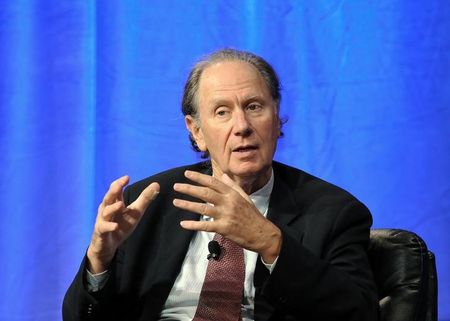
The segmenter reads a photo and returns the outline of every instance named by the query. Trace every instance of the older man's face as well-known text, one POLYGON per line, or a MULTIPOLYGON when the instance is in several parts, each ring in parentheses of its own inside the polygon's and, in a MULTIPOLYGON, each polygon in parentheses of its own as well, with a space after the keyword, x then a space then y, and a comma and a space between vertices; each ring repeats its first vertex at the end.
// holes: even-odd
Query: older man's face
POLYGON ((269 177, 273 157, 280 132, 277 108, 261 75, 252 65, 239 61, 227 61, 212 65, 205 69, 201 77, 198 91, 199 127, 194 126, 194 122, 187 119, 187 123, 200 149, 209 151, 215 175, 226 173, 235 180, 260 177, 264 179, 269 177))

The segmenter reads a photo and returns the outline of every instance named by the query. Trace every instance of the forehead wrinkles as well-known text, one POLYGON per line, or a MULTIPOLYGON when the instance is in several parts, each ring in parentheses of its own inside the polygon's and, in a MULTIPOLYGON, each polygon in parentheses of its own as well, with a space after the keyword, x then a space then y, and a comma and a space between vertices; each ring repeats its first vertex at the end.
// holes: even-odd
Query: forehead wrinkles
POLYGON ((270 94, 269 89, 263 78, 255 67, 245 62, 230 61, 228 62, 218 63, 208 67, 204 70, 200 79, 197 95, 197 106, 201 103, 205 103, 204 99, 208 99, 208 102, 213 101, 233 99, 240 99, 245 100, 252 97, 264 97, 269 98, 270 94), (229 95, 230 91, 236 94, 229 95))

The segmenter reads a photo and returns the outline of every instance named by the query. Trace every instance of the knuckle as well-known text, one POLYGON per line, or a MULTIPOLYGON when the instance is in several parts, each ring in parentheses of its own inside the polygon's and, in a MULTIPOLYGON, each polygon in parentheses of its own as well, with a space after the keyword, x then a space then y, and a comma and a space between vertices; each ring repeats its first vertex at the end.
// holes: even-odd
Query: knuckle
POLYGON ((211 232, 211 228, 209 224, 204 224, 204 226, 203 230, 207 232, 211 232))
POLYGON ((201 208, 201 214, 203 215, 207 215, 208 209, 208 205, 205 203, 204 203, 201 208))
POLYGON ((203 195, 204 193, 205 198, 210 199, 212 196, 212 191, 210 189, 206 188, 202 189, 204 190, 203 195))
POLYGON ((100 235, 104 234, 104 224, 101 223, 103 222, 97 222, 95 226, 95 232, 98 236, 102 236, 100 235))
POLYGON ((101 212, 103 217, 107 216, 111 211, 111 207, 112 206, 108 205, 104 207, 102 212, 101 212))
POLYGON ((223 224, 223 229, 227 231, 235 231, 238 227, 239 229, 239 223, 232 219, 227 219, 222 222, 223 224))
POLYGON ((121 204, 117 203, 114 203, 114 204, 106 206, 102 212, 102 213, 101 217, 104 219, 111 217, 109 220, 109 221, 114 219, 115 214, 120 211, 121 207, 121 204))
POLYGON ((222 227, 225 231, 229 231, 231 226, 230 221, 228 220, 222 222, 222 227))

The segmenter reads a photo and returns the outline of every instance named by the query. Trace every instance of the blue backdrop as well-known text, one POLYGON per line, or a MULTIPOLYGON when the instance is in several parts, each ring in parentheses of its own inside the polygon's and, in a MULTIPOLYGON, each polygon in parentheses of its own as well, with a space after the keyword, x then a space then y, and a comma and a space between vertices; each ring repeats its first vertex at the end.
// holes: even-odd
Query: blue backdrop
POLYGON ((112 179, 128 173, 133 181, 170 167, 197 161, 198 157, 190 149, 180 110, 181 89, 190 67, 199 56, 218 48, 228 46, 253 51, 267 58, 279 72, 283 85, 282 115, 289 117, 276 159, 301 168, 350 190, 372 209, 375 227, 394 227, 413 230, 422 236, 438 257, 440 320, 450 320, 450 261, 449 257, 450 223, 450 2, 445 0, 311 1, 190 1, 0 0, 0 7, 0 263, 0 320, 59 321, 62 297, 76 271, 89 241, 97 206, 112 179))

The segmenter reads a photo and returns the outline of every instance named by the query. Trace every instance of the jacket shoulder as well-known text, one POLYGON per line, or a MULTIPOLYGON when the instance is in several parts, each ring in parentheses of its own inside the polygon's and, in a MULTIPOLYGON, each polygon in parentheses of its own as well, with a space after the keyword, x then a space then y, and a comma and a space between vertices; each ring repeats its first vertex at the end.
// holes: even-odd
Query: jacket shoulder
POLYGON ((275 178, 279 180, 288 187, 298 198, 311 200, 326 197, 325 196, 350 200, 357 200, 354 196, 344 189, 324 180, 297 168, 284 164, 278 162, 274 162, 273 165, 275 176, 275 178))

